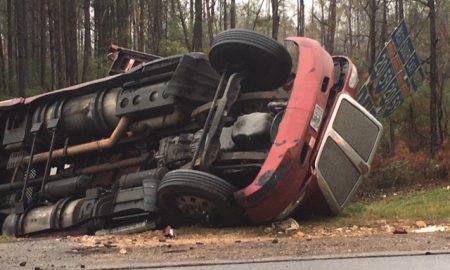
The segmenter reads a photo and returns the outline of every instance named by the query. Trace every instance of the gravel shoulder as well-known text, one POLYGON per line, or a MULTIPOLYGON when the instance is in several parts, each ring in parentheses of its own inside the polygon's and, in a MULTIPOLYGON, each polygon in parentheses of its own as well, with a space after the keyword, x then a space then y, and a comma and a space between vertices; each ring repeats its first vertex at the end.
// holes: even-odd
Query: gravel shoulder
POLYGON ((312 227, 304 226, 301 230, 281 231, 266 227, 258 227, 215 229, 194 227, 175 230, 175 238, 167 238, 162 231, 155 231, 138 234, 119 236, 72 236, 50 235, 38 238, 0 240, 0 269, 119 269, 175 265, 189 265, 226 262, 231 261, 276 260, 286 258, 307 258, 318 256, 352 255, 375 252, 394 253, 422 250, 446 252, 450 252, 450 237, 449 226, 444 224, 445 232, 423 233, 414 233, 413 228, 406 227, 408 234, 394 234, 382 225, 376 228, 364 227, 326 228, 316 226, 312 227))

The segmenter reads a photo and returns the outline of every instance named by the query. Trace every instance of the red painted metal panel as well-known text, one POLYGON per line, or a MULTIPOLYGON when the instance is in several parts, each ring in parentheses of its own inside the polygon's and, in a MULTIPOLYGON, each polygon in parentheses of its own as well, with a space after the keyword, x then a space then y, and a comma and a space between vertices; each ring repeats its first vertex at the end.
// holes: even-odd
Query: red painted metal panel
POLYGON ((297 72, 289 102, 275 140, 261 169, 254 181, 248 186, 235 194, 236 199, 240 202, 250 220, 255 223, 260 223, 275 219, 287 208, 299 198, 301 189, 304 185, 310 170, 310 153, 303 167, 300 161, 300 156, 304 144, 309 142, 311 138, 317 138, 317 133, 309 126, 316 104, 325 110, 330 88, 334 80, 333 63, 332 57, 324 50, 318 42, 307 38, 298 37, 289 39, 298 45, 299 55, 297 72), (329 82, 326 91, 321 91, 324 78, 328 76, 329 82))

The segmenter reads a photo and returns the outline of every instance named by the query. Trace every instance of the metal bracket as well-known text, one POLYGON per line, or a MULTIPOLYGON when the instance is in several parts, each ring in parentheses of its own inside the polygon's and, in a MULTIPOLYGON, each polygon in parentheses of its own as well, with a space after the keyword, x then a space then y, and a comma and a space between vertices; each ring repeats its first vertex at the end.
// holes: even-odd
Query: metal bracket
POLYGON ((47 129, 51 131, 52 133, 51 141, 47 160, 41 185, 39 193, 39 201, 40 203, 43 199, 44 190, 50 171, 50 167, 52 159, 52 155, 54 148, 58 126, 60 122, 60 118, 54 118, 47 121, 47 129))
POLYGON ((239 95, 241 86, 240 83, 244 77, 245 73, 234 73, 230 75, 226 71, 222 76, 208 115, 203 129, 203 133, 199 143, 198 149, 195 153, 190 167, 198 166, 203 171, 208 171, 210 166, 216 159, 220 149, 220 145, 219 138, 226 119, 232 106, 236 101, 239 95), (220 99, 217 97, 222 96, 220 99))
MULTIPOLYGON (((30 157, 28 161, 27 168, 25 172, 25 178, 23 184, 22 190, 18 201, 16 201, 15 210, 16 208, 16 213, 20 214, 24 212, 27 206, 28 202, 26 198, 26 192, 28 185, 28 181, 30 177, 31 168, 36 147, 37 140, 39 135, 40 134, 43 127, 43 122, 38 122, 33 124, 30 130, 30 131, 33 135, 32 146, 31 145, 30 157)), ((15 172, 12 182, 15 182, 17 175, 15 172)))

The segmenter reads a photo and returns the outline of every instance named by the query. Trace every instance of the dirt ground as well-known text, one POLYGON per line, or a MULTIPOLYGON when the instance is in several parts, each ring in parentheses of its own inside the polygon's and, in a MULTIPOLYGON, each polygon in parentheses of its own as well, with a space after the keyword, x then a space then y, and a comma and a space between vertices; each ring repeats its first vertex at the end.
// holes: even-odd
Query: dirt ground
POLYGON ((422 225, 386 224, 383 220, 373 227, 351 227, 329 228, 316 225, 299 225, 289 222, 275 226, 217 229, 194 227, 176 229, 174 238, 165 235, 165 231, 157 231, 128 235, 104 236, 90 236, 86 235, 74 236, 49 235, 39 238, 5 239, 0 241, 0 269, 121 269, 180 264, 185 265, 203 263, 215 263, 227 261, 272 260, 283 258, 299 258, 343 254, 355 254, 375 252, 391 252, 425 250, 450 252, 450 224, 442 224, 431 227, 432 233, 422 233, 414 232, 422 225), (399 232, 404 234, 393 234, 399 232))

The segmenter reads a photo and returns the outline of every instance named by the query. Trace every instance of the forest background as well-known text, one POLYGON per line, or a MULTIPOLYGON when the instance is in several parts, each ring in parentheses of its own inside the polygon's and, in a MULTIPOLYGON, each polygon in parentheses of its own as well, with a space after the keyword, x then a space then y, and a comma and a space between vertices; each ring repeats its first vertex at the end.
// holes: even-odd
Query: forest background
POLYGON ((332 54, 349 56, 357 66, 362 80, 369 74, 378 54, 389 38, 390 33, 403 18, 410 28, 411 36, 421 59, 427 78, 419 91, 407 99, 399 110, 387 119, 382 120, 385 130, 379 153, 374 165, 375 169, 366 187, 370 189, 385 188, 449 180, 450 162, 449 127, 450 109, 450 1, 446 0, 253 0, 246 1, 225 0, 0 0, 0 98, 5 99, 17 96, 29 96, 106 76, 112 60, 108 58, 108 48, 112 44, 162 56, 198 51, 207 52, 216 34, 229 28, 244 28, 258 31, 280 41, 289 36, 305 36, 316 39, 332 54))

